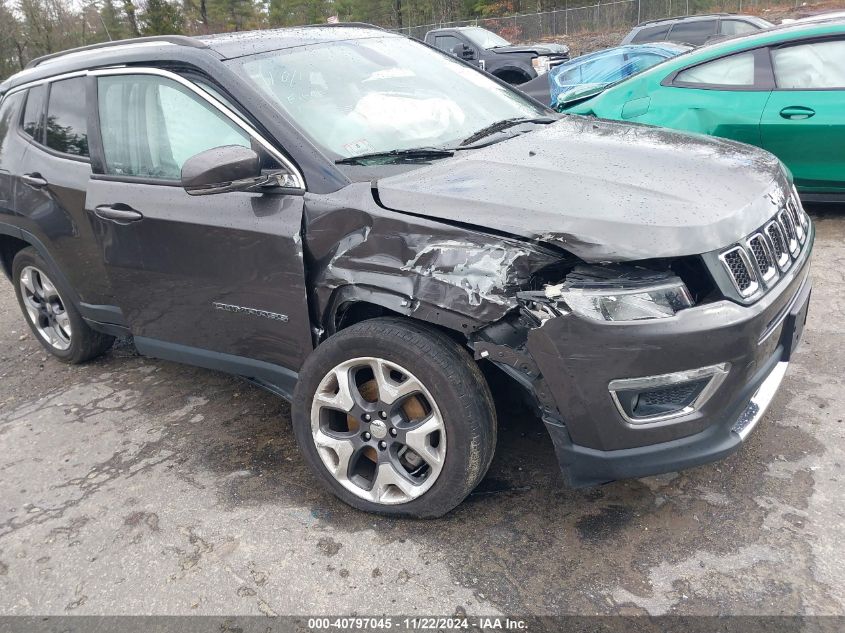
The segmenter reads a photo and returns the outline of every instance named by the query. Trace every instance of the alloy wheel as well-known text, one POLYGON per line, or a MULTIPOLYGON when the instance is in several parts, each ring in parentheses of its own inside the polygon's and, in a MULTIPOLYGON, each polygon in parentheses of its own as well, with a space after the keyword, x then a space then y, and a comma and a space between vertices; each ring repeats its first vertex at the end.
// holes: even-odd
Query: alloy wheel
POLYGON ((336 366, 323 377, 315 393, 311 411, 311 424, 313 440, 323 463, 331 475, 348 490, 359 497, 378 504, 395 504, 406 503, 423 495, 434 484, 442 469, 446 453, 446 433, 442 416, 432 395, 411 372, 397 364, 379 358, 365 357, 348 360, 336 366))
POLYGON ((53 348, 60 351, 65 351, 70 347, 72 334, 70 319, 64 303, 55 286, 44 272, 33 266, 26 266, 20 273, 20 285, 23 301, 28 317, 41 337, 53 348))

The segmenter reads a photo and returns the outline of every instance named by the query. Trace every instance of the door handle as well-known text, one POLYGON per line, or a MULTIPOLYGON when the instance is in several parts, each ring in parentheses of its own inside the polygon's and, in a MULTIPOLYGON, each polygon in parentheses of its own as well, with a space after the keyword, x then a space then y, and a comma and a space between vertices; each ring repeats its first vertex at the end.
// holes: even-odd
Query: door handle
POLYGON ((142 220, 144 216, 139 212, 124 204, 119 203, 114 205, 100 205, 95 208, 94 213, 100 219, 116 222, 122 224, 126 224, 142 220))
POLYGON ((40 173, 34 172, 29 174, 25 174, 21 176, 21 180, 26 184, 34 188, 41 188, 46 187, 48 183, 47 180, 42 177, 40 173))
POLYGON ((780 116, 785 119, 796 120, 808 119, 815 115, 815 111, 810 108, 802 106, 790 106, 783 108, 780 112, 780 116))

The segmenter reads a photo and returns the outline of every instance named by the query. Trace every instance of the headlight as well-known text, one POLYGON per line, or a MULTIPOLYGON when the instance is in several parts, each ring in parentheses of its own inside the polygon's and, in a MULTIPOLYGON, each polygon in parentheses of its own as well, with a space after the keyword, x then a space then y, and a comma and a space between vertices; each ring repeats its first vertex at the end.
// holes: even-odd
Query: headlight
POLYGON ((537 74, 541 75, 549 71, 550 65, 550 58, 547 56, 539 56, 532 59, 532 65, 537 74))
POLYGON ((584 317, 604 321, 631 321, 671 317, 679 311, 694 305, 691 294, 681 279, 668 272, 662 272, 636 267, 593 267, 579 266, 574 269, 561 284, 545 286, 545 295, 548 299, 555 300, 560 307, 584 317))

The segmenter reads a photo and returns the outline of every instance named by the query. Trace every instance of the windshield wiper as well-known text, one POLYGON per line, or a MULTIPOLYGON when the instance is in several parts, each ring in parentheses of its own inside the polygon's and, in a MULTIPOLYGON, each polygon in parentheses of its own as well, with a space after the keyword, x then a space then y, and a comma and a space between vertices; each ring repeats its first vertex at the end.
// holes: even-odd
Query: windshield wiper
POLYGON ((334 162, 338 164, 362 165, 370 161, 377 161, 380 159, 389 159, 410 160, 408 161, 442 158, 450 157, 454 155, 454 150, 445 148, 429 147, 419 147, 421 148, 397 149, 387 151, 370 153, 339 159, 334 162))
POLYGON ((533 118, 527 117, 519 117, 501 120, 485 127, 472 134, 460 143, 459 147, 467 146, 481 139, 511 127, 525 123, 552 123, 558 119, 547 117, 537 117, 533 118))

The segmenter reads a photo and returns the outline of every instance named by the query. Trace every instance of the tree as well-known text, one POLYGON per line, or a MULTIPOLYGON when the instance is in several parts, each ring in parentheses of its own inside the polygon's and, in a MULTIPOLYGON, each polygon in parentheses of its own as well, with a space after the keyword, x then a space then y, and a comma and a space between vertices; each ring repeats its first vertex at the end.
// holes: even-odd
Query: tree
POLYGON ((178 34, 182 33, 183 27, 183 17, 179 7, 165 0, 147 0, 146 6, 140 17, 141 33, 148 36, 153 35, 165 35, 178 34))
POLYGON ((25 63, 21 24, 8 5, 5 0, 0 0, 0 80, 22 69, 25 63))

